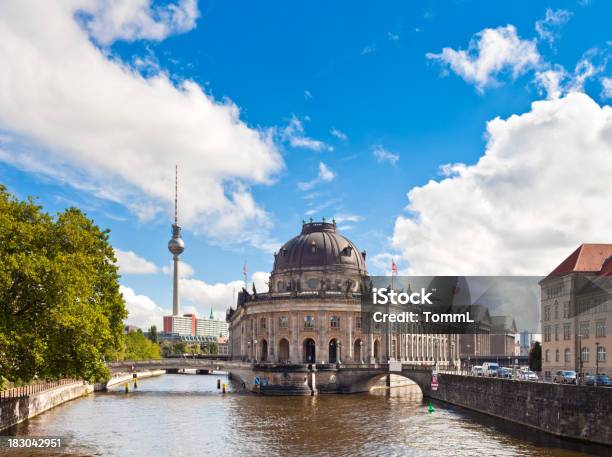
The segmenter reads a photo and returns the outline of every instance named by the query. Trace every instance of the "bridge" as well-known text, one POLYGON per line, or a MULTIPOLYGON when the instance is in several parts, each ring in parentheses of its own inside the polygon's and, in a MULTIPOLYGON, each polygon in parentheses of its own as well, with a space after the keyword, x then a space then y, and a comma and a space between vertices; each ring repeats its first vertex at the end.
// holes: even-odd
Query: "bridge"
POLYGON ((366 392, 383 378, 390 374, 402 376, 416 383, 420 388, 424 396, 429 395, 432 375, 432 367, 423 367, 412 364, 393 363, 365 364, 291 364, 253 363, 231 360, 179 357, 151 360, 114 362, 106 364, 112 373, 129 372, 133 366, 135 370, 164 370, 169 373, 175 373, 189 369, 204 374, 220 371, 228 372, 231 377, 239 382, 247 390, 267 395, 311 395, 321 393, 345 393, 366 392))

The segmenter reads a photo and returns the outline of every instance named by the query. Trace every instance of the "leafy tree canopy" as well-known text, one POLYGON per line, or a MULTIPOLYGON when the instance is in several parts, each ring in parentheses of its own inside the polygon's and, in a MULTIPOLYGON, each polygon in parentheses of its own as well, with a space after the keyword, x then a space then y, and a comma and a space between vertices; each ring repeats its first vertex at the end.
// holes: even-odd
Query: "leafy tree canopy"
POLYGON ((92 381, 107 378, 109 374, 104 362, 106 358, 113 358, 122 344, 123 319, 128 315, 119 290, 119 278, 113 249, 109 242, 108 230, 102 230, 77 208, 70 208, 52 217, 31 199, 21 201, 10 195, 4 186, 0 185, 0 375, 12 380, 28 381, 35 377, 46 379, 73 377, 92 381))

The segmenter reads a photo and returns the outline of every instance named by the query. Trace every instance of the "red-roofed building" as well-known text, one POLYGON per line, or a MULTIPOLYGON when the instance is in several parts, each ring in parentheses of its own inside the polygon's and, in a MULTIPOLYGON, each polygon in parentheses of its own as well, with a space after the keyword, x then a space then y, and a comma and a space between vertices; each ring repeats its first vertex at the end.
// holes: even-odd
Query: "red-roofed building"
POLYGON ((586 374, 605 373, 612 377, 612 366, 608 353, 612 348, 612 335, 610 331, 612 324, 612 244, 583 244, 574 251, 545 278, 540 282, 541 290, 542 346, 543 369, 545 376, 554 378, 555 372, 561 370, 572 370, 586 374))

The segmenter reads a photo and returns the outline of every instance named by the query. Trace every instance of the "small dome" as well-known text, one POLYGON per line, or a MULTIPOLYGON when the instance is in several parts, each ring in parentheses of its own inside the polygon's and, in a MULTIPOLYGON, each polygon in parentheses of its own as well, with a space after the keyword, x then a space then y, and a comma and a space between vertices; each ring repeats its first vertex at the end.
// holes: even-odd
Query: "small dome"
POLYGON ((317 222, 304 223, 301 233, 283 245, 279 251, 275 254, 275 258, 273 274, 289 271, 329 269, 350 271, 352 273, 367 274, 364 256, 352 242, 337 232, 335 223, 317 222))

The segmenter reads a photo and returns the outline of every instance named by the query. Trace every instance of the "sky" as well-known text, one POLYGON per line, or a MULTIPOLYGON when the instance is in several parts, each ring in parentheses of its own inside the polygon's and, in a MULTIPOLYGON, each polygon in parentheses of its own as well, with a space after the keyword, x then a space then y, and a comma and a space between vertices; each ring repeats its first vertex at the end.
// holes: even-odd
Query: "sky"
POLYGON ((0 3, 0 182, 21 199, 33 195, 50 214, 74 205, 111 232, 131 325, 161 325, 161 317, 171 309, 171 257, 166 248, 173 216, 174 166, 179 168, 179 218, 186 246, 182 259, 180 292, 184 311, 223 316, 242 284, 243 264, 260 291, 265 289, 275 250, 300 231, 302 220, 336 219, 339 230, 366 252, 369 272, 388 275, 394 258, 402 274, 443 275, 542 275, 550 271, 583 242, 612 242, 612 73, 610 69, 612 3, 601 0, 496 3, 476 0, 393 2, 295 2, 106 0, 14 1, 0 3))

